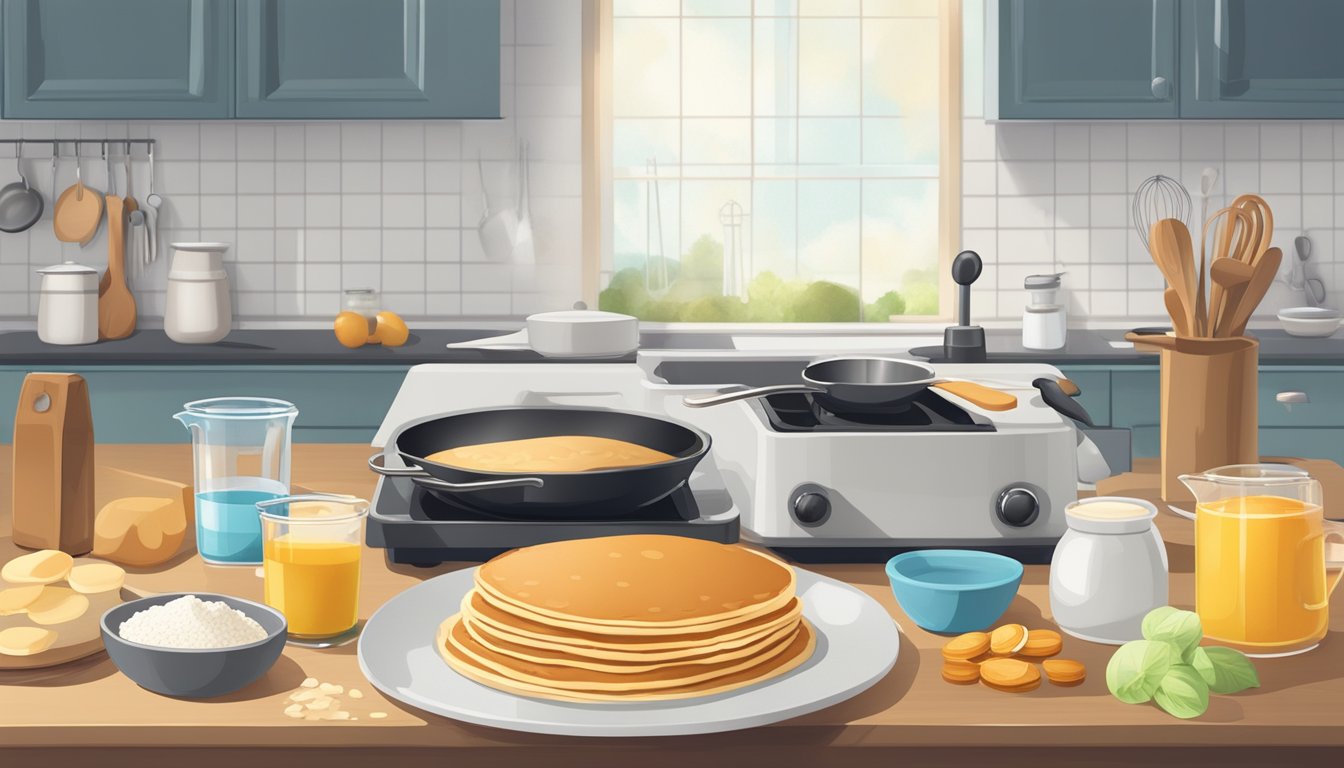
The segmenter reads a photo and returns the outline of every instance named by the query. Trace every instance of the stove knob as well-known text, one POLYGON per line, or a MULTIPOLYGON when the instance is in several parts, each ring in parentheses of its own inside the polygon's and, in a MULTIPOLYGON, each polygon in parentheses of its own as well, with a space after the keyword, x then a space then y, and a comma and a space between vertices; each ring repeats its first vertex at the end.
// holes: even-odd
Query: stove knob
POLYGON ((1002 492, 998 499, 996 512, 999 519, 1005 524, 1015 527, 1025 527, 1033 523, 1039 515, 1040 505, 1037 496, 1030 490, 1020 487, 1010 487, 1002 492))
POLYGON ((827 518, 831 510, 831 504, 827 496, 819 490, 806 490, 795 497, 792 506, 793 515, 798 522, 805 525, 817 525, 827 518))

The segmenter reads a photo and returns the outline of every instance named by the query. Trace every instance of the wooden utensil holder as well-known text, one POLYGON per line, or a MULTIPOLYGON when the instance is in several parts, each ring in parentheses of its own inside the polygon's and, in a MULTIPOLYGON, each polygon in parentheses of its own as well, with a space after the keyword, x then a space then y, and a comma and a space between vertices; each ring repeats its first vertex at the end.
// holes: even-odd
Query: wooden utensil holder
POLYGON ((1203 471, 1225 465, 1258 463, 1258 340, 1241 336, 1235 339, 1179 339, 1177 345, 1160 350, 1161 382, 1161 488, 1163 500, 1170 502, 1193 502, 1194 497, 1178 479, 1181 474, 1203 471))

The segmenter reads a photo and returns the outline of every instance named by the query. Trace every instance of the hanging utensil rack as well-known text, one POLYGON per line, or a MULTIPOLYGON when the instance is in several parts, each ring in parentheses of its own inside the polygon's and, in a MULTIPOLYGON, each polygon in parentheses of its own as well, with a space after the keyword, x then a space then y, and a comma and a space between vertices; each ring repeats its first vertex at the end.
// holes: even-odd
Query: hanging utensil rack
POLYGON ((55 138, 49 139, 27 138, 18 139, 0 139, 0 144, 22 146, 44 146, 51 147, 53 156, 59 158, 69 156, 61 154, 61 145, 75 145, 77 152, 79 146, 94 145, 101 145, 105 152, 117 147, 124 147, 129 155, 130 146, 139 145, 146 147, 146 153, 157 143, 156 139, 144 138, 140 139, 108 138, 87 139, 83 138, 55 138))

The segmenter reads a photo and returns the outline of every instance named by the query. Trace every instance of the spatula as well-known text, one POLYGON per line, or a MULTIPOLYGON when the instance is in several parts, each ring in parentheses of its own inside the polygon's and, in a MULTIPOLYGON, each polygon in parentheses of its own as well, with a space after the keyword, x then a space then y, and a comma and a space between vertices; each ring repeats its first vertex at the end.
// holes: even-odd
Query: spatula
MULTIPOLYGON (((1218 211, 1205 222, 1202 237, 1207 240, 1209 229, 1214 228, 1215 238, 1211 264, 1215 264, 1220 259, 1234 258, 1234 242, 1244 243, 1248 241, 1252 223, 1250 214, 1237 206, 1229 206, 1218 211)), ((1212 280, 1207 317, 1202 321, 1203 336, 1213 336, 1216 322, 1221 313, 1224 300, 1224 288, 1218 281, 1212 280)))
POLYGON ((1242 253, 1239 257, 1253 264, 1258 261, 1269 248, 1274 231, 1274 222, 1272 210, 1263 198, 1252 194, 1238 196, 1233 202, 1233 206, 1243 209, 1251 216, 1252 224, 1250 243, 1252 247, 1246 252, 1242 253))
POLYGON ((1193 257, 1193 247, 1189 231, 1184 223, 1175 219, 1162 219, 1154 224, 1150 233, 1149 244, 1152 257, 1169 284, 1177 293, 1176 302, 1164 296, 1169 312, 1175 304, 1179 304, 1187 335, 1197 327, 1195 314, 1196 306, 1196 279, 1193 257))
POLYGON ((1282 250, 1276 247, 1270 247, 1260 258, 1254 266, 1254 274, 1236 305, 1231 308, 1231 319, 1229 325, 1229 336, 1235 337, 1244 335, 1248 323, 1254 311, 1263 299, 1280 269, 1282 258, 1282 250))
POLYGON ((1246 288, 1256 272, 1255 268, 1248 263, 1232 258, 1215 259, 1210 269, 1210 275, 1215 286, 1221 289, 1222 301, 1218 315, 1211 315, 1209 319, 1212 337, 1227 337, 1232 327, 1232 319, 1236 308, 1244 296, 1246 288))
POLYGON ((135 331, 137 310, 134 297, 126 283, 125 264, 125 235, 126 213, 124 203, 120 197, 109 195, 106 199, 108 220, 109 262, 108 266, 109 280, 108 288, 98 299, 99 339, 119 339, 127 337, 135 331))

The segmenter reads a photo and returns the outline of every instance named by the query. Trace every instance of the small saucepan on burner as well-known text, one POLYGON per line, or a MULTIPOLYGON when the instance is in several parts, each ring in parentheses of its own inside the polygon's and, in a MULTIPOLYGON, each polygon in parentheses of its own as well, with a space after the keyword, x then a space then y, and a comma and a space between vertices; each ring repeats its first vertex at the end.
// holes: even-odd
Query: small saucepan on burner
POLYGON ((689 426, 648 415, 595 408, 569 407, 507 407, 439 415, 403 426, 393 438, 391 447, 407 466, 386 467, 383 452, 369 458, 370 470, 387 477, 407 477, 445 501, 499 517, 556 520, 624 517, 666 496, 686 482, 695 466, 709 452, 710 435, 689 426), (570 472, 536 472, 514 473, 461 468, 428 460, 428 456, 449 449, 490 443, 558 436, 592 436, 624 441, 669 454, 672 459, 648 465, 570 472))
POLYGON ((932 368, 919 362, 879 357, 844 357, 818 361, 808 365, 802 372, 802 384, 762 387, 684 399, 687 407, 706 407, 746 399, 786 393, 812 393, 819 405, 834 413, 852 413, 897 408, 927 389, 934 388, 953 394, 985 410, 1006 411, 1016 407, 1018 401, 1014 395, 969 380, 939 377, 932 368))

